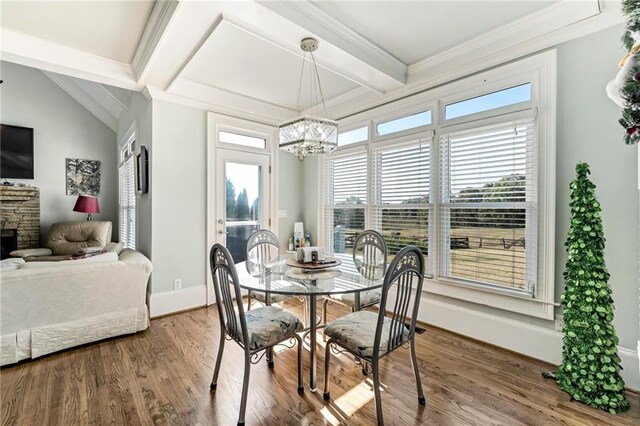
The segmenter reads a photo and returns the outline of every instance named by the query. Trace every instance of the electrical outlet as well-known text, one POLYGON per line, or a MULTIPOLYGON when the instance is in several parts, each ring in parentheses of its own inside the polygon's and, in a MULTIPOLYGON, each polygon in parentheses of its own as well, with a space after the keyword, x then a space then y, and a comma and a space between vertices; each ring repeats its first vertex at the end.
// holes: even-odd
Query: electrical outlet
POLYGON ((173 289, 176 290, 181 289, 182 287, 182 280, 180 279, 174 279, 173 289))
POLYGON ((555 318, 555 330, 558 331, 562 331, 564 327, 564 320, 563 315, 556 315, 555 318))

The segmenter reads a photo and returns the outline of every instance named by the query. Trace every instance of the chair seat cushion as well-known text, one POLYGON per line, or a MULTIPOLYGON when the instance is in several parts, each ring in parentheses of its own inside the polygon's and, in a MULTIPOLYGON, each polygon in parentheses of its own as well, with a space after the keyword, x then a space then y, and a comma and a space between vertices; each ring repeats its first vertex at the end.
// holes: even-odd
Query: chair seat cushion
MULTIPOLYGON (((250 310, 245 313, 247 328, 249 339, 249 346, 250 350, 258 350, 272 346, 291 337, 297 332, 303 331, 303 323, 294 315, 275 306, 266 306, 250 310)), ((235 330, 228 324, 229 333, 235 338, 242 341, 242 335, 241 330, 235 330)), ((239 317, 236 314, 236 324, 240 327, 239 317)))
MULTIPOLYGON (((363 307, 367 307, 379 303, 381 298, 381 289, 376 289, 378 290, 373 290, 360 292, 360 305, 359 309, 363 307)), ((331 295, 330 297, 335 300, 355 310, 355 293, 347 293, 345 294, 341 294, 331 295)))
MULTIPOLYGON (((336 343, 343 347, 364 358, 371 358, 373 354, 373 350, 376 328, 379 314, 367 311, 358 311, 346 315, 328 324, 324 329, 324 333, 336 343)), ((398 323, 385 316, 379 350, 379 356, 387 352, 390 328, 393 323, 398 323)), ((402 325, 401 329, 402 335, 402 342, 407 341, 409 333, 407 327, 402 325)))

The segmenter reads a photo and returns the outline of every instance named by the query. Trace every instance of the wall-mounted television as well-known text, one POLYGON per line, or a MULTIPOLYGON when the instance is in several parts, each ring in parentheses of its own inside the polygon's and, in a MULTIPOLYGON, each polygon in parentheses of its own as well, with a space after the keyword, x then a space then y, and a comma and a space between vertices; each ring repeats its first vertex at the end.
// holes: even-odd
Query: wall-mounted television
POLYGON ((30 128, 0 124, 0 178, 29 179, 34 179, 34 157, 33 128, 30 128))

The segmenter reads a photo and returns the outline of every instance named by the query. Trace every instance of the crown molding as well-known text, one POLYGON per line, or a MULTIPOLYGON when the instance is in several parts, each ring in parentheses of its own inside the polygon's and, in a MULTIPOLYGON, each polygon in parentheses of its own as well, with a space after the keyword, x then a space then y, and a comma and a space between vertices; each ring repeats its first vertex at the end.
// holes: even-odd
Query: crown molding
POLYGON ((503 26, 495 29, 446 51, 416 63, 409 66, 409 73, 414 79, 441 65, 449 65, 453 61, 458 61, 462 58, 473 58, 481 57, 492 51, 517 48, 519 44, 528 42, 536 38, 588 18, 598 15, 600 10, 597 0, 588 1, 563 1, 552 5, 503 26))
MULTIPOLYGON (((86 109, 114 132, 118 131, 118 119, 121 114, 114 115, 112 111, 99 102, 92 94, 87 91, 87 88, 79 84, 80 81, 70 77, 46 71, 41 71, 64 91, 86 109)), ((104 91, 100 84, 91 82, 85 82, 90 85, 90 90, 104 91)))
POLYGON ((167 101, 222 114, 250 120, 268 125, 275 126, 299 114, 298 112, 259 100, 250 98, 218 88, 210 86, 184 78, 180 78, 175 81, 171 92, 152 87, 145 87, 143 94, 149 99, 153 99, 167 101))
POLYGON ((125 63, 91 54, 19 32, 5 28, 1 28, 2 41, 0 49, 0 59, 10 62, 43 70, 57 73, 137 91, 143 88, 136 83, 130 64, 125 63))
POLYGON ((175 14, 177 9, 181 3, 176 0, 168 0, 164 1, 156 1, 150 16, 146 23, 145 28, 137 47, 131 65, 138 81, 141 80, 147 70, 152 57, 165 34, 175 14))
POLYGON ((286 0, 282 1, 258 0, 261 5, 291 22, 296 24, 325 40, 352 56, 374 68, 402 85, 407 83, 407 65, 359 34, 326 13, 309 1, 292 1, 286 0))
POLYGON ((409 67, 408 85, 381 96, 375 96, 354 93, 351 98, 346 94, 347 102, 339 103, 332 101, 330 115, 341 119, 432 89, 460 78, 472 75, 483 71, 593 33, 624 22, 619 3, 600 9, 596 0, 589 2, 564 1, 536 13, 534 17, 528 16, 507 26, 507 30, 498 29, 470 41, 462 45, 420 62, 409 67))

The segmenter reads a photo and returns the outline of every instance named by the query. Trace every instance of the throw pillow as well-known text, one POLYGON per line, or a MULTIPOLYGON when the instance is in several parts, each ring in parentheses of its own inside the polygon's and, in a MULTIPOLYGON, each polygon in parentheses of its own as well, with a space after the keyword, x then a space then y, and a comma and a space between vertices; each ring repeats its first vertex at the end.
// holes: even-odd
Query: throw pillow
POLYGON ((23 265, 20 269, 32 269, 45 268, 67 266, 81 265, 89 263, 98 263, 117 262, 119 257, 114 253, 104 253, 99 255, 80 259, 72 260, 68 260, 56 262, 28 262, 23 265))
POLYGON ((31 249, 27 249, 15 250, 10 253, 10 256, 23 258, 33 256, 48 256, 52 255, 52 251, 47 248, 33 248, 31 249))
POLYGON ((111 242, 106 245, 105 252, 115 252, 118 256, 124 247, 124 245, 122 242, 114 243, 116 242, 111 242))
POLYGON ((85 247, 79 250, 76 254, 91 254, 103 252, 106 251, 104 247, 97 246, 95 247, 85 247))

